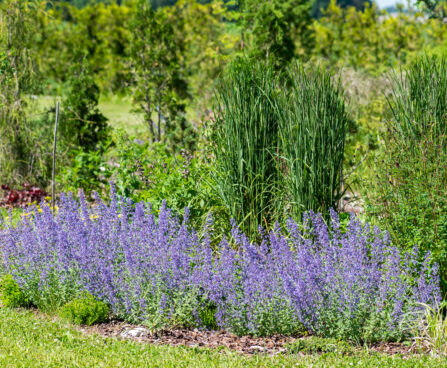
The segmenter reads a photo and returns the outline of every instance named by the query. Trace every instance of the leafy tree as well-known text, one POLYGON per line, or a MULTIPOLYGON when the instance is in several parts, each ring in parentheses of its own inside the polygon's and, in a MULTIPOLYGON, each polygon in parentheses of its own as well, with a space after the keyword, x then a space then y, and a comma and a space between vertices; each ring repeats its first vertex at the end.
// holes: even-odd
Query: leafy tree
MULTIPOLYGON (((166 12, 161 9, 155 11, 148 0, 138 0, 134 17, 131 23, 133 31, 130 45, 131 67, 131 73, 133 77, 133 91, 134 103, 138 106, 136 110, 142 112, 148 125, 152 141, 166 141, 178 127, 175 123, 180 121, 180 131, 181 137, 186 129, 185 110, 185 100, 188 96, 186 82, 182 74, 182 69, 180 65, 182 52, 184 48, 183 40, 175 37, 174 28, 168 17, 166 12)), ((178 26, 181 32, 182 23, 176 23, 177 28, 178 26)))
MULTIPOLYGON (((64 2, 69 4, 75 7, 82 8, 89 5, 96 3, 110 2, 108 1, 110 0, 57 0, 53 2, 64 2)), ((121 1, 119 0, 116 2, 121 3, 121 1)))
POLYGON ((417 3, 419 7, 426 11, 431 18, 445 19, 447 16, 446 1, 442 0, 417 0, 417 3))
POLYGON ((383 74, 387 68, 410 63, 426 46, 442 44, 446 36, 443 25, 439 21, 432 19, 421 22, 422 13, 408 14, 401 11, 394 17, 386 16, 386 12, 378 10, 377 5, 366 5, 363 11, 352 8, 344 9, 332 0, 321 19, 314 23, 315 39, 314 57, 318 60, 325 59, 331 66, 350 66, 356 69, 362 69, 374 74, 383 74))
POLYGON ((310 15, 310 3, 306 0, 240 0, 239 5, 242 14, 241 18, 243 31, 242 42, 242 47, 245 47, 246 41, 249 45, 251 54, 257 58, 270 58, 276 61, 280 65, 289 61, 294 57, 296 49, 295 41, 306 52, 310 50, 313 38, 310 26, 312 22, 310 15))
POLYGON ((101 3, 93 3, 79 9, 66 3, 55 6, 48 10, 50 16, 43 19, 39 16, 37 20, 41 23, 40 28, 39 42, 34 46, 39 55, 38 59, 40 67, 48 78, 58 84, 66 82, 73 59, 73 55, 84 52, 88 54, 88 60, 89 68, 102 91, 123 92, 128 85, 129 78, 125 64, 127 55, 131 29, 128 23, 136 9, 132 1, 120 6, 116 1, 109 4, 101 3))
POLYGON ((107 118, 98 110, 98 101, 100 92, 89 70, 85 58, 82 58, 79 63, 73 64, 70 71, 70 76, 68 81, 69 91, 67 96, 63 103, 64 110, 63 117, 61 121, 61 132, 69 144, 74 148, 80 148, 86 151, 91 151, 101 149, 101 144, 107 140, 109 135, 109 128, 107 122, 107 118))
POLYGON ((209 101, 214 92, 214 82, 238 47, 240 41, 239 33, 233 31, 236 25, 233 21, 237 18, 237 12, 230 11, 223 1, 214 1, 204 4, 196 0, 178 0, 175 6, 163 9, 167 14, 169 22, 173 23, 175 42, 184 44, 184 50, 181 56, 182 67, 185 71, 184 75, 188 82, 188 90, 191 95, 204 101, 205 108, 209 108, 209 101))
POLYGON ((154 0, 152 1, 154 8, 156 8, 166 6, 171 6, 176 4, 177 0, 154 0))
MULTIPOLYGON (((358 10, 363 10, 367 3, 370 7, 372 4, 372 0, 338 0, 336 4, 343 8, 353 7, 358 10)), ((323 14, 330 4, 330 0, 314 0, 312 4, 312 8, 311 13, 313 18, 320 18, 323 14)))
POLYGON ((38 77, 32 45, 36 31, 36 25, 34 20, 39 9, 39 3, 32 1, 9 0, 0 2, 0 166, 1 170, 0 175, 3 180, 14 183, 19 183, 29 179, 37 171, 39 165, 35 162, 40 159, 40 153, 37 148, 35 152, 33 139, 36 135, 31 124, 28 120, 26 114, 26 107, 29 100, 26 96, 34 91, 38 77))
MULTIPOLYGON (((182 1, 183 0, 152 0, 152 4, 154 8, 169 6, 173 6, 182 1)), ((209 4, 213 2, 215 2, 215 0, 198 0, 197 2, 200 4, 209 4)), ((229 2, 233 3, 233 1, 231 0, 227 0, 224 2, 229 2)), ((192 0, 194 1, 196 0, 192 0)))

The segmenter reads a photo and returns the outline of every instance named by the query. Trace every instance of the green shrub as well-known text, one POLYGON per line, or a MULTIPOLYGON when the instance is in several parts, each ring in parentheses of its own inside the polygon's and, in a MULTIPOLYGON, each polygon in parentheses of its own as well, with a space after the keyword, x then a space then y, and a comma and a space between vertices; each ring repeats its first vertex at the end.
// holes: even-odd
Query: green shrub
POLYGON ((215 330, 219 329, 216 318, 217 306, 212 303, 208 301, 207 300, 199 311, 199 318, 202 322, 205 327, 211 330, 215 330))
POLYGON ((67 303, 59 309, 58 315, 62 318, 67 320, 75 324, 79 324, 90 325, 103 322, 109 317, 109 307, 104 303, 96 299, 90 294, 87 293, 83 296, 75 299, 67 303))
POLYGON ((1 302, 4 307, 12 308, 19 307, 25 307, 29 305, 29 301, 28 300, 20 289, 19 285, 17 283, 13 278, 12 275, 3 275, 0 280, 0 298, 1 302))
POLYGON ((300 339, 287 346, 287 352, 291 354, 303 353, 307 354, 324 353, 328 353, 349 354, 354 352, 354 347, 345 341, 341 341, 336 339, 330 338, 324 338, 313 336, 309 338, 300 339))
POLYGON ((103 192, 108 183, 108 176, 111 174, 109 170, 106 170, 107 166, 102 150, 107 150, 108 144, 106 144, 103 149, 96 151, 85 151, 81 149, 75 149, 71 150, 72 159, 69 165, 65 165, 61 167, 59 175, 57 177, 57 182, 63 190, 65 192, 77 193, 80 188, 86 193, 90 193, 94 191, 101 193, 103 192))
POLYGON ((216 220, 213 224, 213 227, 228 226, 228 217, 218 196, 213 192, 211 180, 212 166, 208 164, 200 153, 192 153, 183 149, 178 153, 172 153, 168 145, 161 143, 150 143, 132 139, 123 134, 118 134, 115 147, 110 156, 115 163, 107 166, 107 171, 103 173, 114 182, 118 194, 131 198, 134 202, 145 201, 150 203, 155 210, 159 209, 163 202, 178 215, 182 215, 186 206, 190 210, 190 223, 198 229, 205 223, 209 214, 216 215, 216 220))
POLYGON ((217 216, 212 228, 228 227, 228 216, 219 198, 212 190, 211 177, 211 167, 201 153, 191 153, 184 149, 175 154, 167 144, 159 143, 150 143, 146 141, 131 138, 120 130, 113 136, 113 144, 104 145, 104 155, 99 151, 93 151, 73 150, 74 155, 72 165, 63 167, 58 178, 58 183, 67 191, 76 193, 81 187, 87 195, 95 191, 105 196, 109 188, 109 182, 113 181, 117 194, 130 198, 134 202, 144 201, 150 203, 155 210, 161 208, 162 202, 166 200, 166 205, 181 217, 185 208, 189 207, 190 223, 198 229, 202 228, 210 213, 217 216))
POLYGON ((414 63, 405 74, 394 77, 394 88, 390 103, 393 115, 385 135, 385 152, 377 161, 376 170, 377 178, 374 191, 370 191, 367 209, 369 215, 374 216, 384 229, 388 230, 394 243, 405 250, 410 250, 417 244, 422 258, 427 251, 431 251, 433 260, 439 263, 440 268, 441 284, 444 294, 447 290, 447 119, 447 60, 434 57, 423 57, 414 63))

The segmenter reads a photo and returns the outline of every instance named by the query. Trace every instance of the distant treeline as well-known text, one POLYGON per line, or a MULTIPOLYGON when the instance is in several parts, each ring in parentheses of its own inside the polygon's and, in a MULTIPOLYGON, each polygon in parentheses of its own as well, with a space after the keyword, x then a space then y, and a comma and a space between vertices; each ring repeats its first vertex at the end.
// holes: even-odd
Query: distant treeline
MULTIPOLYGON (((352 6, 359 10, 363 10, 366 3, 372 4, 372 0, 337 0, 337 4, 343 8, 352 6)), ((312 6, 311 10, 312 16, 318 18, 322 15, 321 13, 321 9, 326 9, 331 1, 329 0, 314 0, 312 6)), ((78 7, 82 7, 90 3, 101 2, 111 2, 114 0, 60 0, 70 3, 70 4, 78 7)), ((157 8, 165 6, 170 6, 175 4, 177 0, 151 0, 153 7, 157 8)), ((238 9, 241 0, 237 0, 235 5, 230 6, 231 9, 238 9)), ((213 0, 199 0, 198 2, 204 4, 209 3, 213 0)), ((126 1, 124 0, 115 0, 115 2, 119 4, 126 1)), ((227 0, 223 2, 230 2, 230 0, 227 0)), ((236 1, 232 1, 233 3, 236 1)))
MULTIPOLYGON (((115 2, 119 4, 123 3, 127 0, 59 0, 59 2, 66 2, 77 7, 83 7, 89 4, 94 3, 108 3, 115 2)), ((177 1, 178 0, 147 0, 151 2, 155 9, 156 8, 166 6, 170 6, 174 5, 177 1)), ((211 2, 213 0, 200 0, 197 2, 204 4, 211 2)))

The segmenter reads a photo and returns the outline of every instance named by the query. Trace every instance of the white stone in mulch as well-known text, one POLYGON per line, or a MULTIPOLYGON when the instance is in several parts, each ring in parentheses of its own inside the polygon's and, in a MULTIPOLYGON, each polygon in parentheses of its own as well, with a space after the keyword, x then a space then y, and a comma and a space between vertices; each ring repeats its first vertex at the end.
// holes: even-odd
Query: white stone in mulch
POLYGON ((126 338, 136 338, 148 333, 149 333, 149 330, 145 328, 141 327, 136 328, 130 329, 122 333, 121 332, 121 337, 126 338))
POLYGON ((249 349, 253 351, 257 351, 262 352, 266 351, 266 348, 261 346, 253 345, 255 346, 250 346, 249 349))

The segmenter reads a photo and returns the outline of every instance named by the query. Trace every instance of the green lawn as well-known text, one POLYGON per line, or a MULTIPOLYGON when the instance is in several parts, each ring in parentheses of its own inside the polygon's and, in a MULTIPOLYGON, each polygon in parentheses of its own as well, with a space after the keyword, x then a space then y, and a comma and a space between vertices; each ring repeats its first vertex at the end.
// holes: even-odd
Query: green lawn
POLYGON ((52 320, 48 317, 37 316, 30 311, 10 310, 0 307, 0 368, 15 367, 118 367, 122 368, 157 367, 323 367, 447 367, 447 360, 442 358, 416 357, 405 359, 401 357, 390 357, 376 354, 370 355, 363 353, 352 356, 339 356, 332 354, 302 357, 287 355, 270 357, 262 355, 244 356, 229 352, 220 352, 197 348, 186 348, 152 345, 85 335, 63 322, 52 320))
MULTIPOLYGON (((106 96, 101 96, 98 106, 99 110, 108 118, 110 126, 116 129, 124 129, 129 134, 136 136, 147 134, 148 127, 144 123, 142 115, 132 112, 133 107, 131 102, 130 97, 122 97, 114 95, 110 95, 106 96)), ((51 96, 38 96, 31 108, 35 111, 40 112, 44 111, 49 108, 55 106, 56 97, 51 96)), ((64 108, 62 101, 61 103, 61 108, 64 108)))
POLYGON ((144 123, 142 115, 132 112, 133 107, 129 97, 121 97, 113 95, 105 97, 101 97, 99 104, 99 108, 104 115, 109 119, 109 124, 114 128, 122 129, 132 136, 137 136, 147 134, 148 128, 144 123))
MULTIPOLYGON (((143 117, 143 114, 132 111, 135 107, 132 103, 130 96, 121 96, 110 94, 108 95, 101 95, 98 105, 99 110, 107 117, 109 125, 114 129, 122 129, 130 135, 135 137, 146 138, 149 134, 149 128, 143 117)), ((39 114, 50 108, 56 106, 56 97, 52 96, 45 96, 41 95, 32 101, 30 107, 30 114, 39 114)), ((194 110, 194 107, 189 107, 186 112, 188 121, 195 121, 197 124, 198 116, 197 111, 194 110)), ((63 111, 65 107, 60 97, 57 98, 61 103, 60 107, 63 111)), ((156 113, 154 112, 154 120, 158 119, 156 113)))

